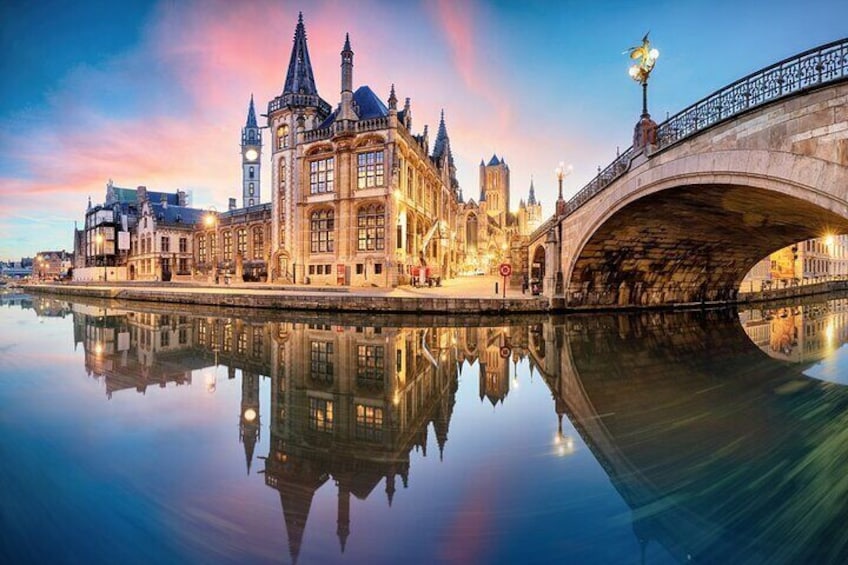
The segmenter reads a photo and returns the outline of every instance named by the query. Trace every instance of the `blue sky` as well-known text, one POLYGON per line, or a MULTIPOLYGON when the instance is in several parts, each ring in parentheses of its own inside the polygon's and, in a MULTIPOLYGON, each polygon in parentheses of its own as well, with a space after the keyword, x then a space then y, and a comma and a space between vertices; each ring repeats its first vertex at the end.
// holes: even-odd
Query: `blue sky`
MULTIPOLYGON (((354 84, 367 84, 384 99, 394 82, 400 98, 412 97, 414 130, 419 133, 426 123, 434 134, 443 108, 465 197, 478 196, 477 164, 497 152, 511 167, 513 202, 526 195, 532 174, 547 215, 557 194, 553 170, 560 160, 575 166, 566 184, 566 196, 575 192, 615 156, 616 147, 627 148, 640 110, 639 87, 627 77, 628 58, 621 52, 638 42, 647 30, 661 54, 650 83, 650 111, 659 120, 756 69, 848 34, 848 3, 843 1, 775 2, 479 2, 283 1, 27 2, 12 0, 0 5, 0 46, 3 50, 0 95, 0 259, 14 259, 48 249, 71 249, 73 222, 82 219, 88 197, 101 202, 110 177, 119 187, 145 185, 154 190, 190 190, 196 206, 226 207, 226 198, 240 194, 239 138, 251 92, 260 111, 281 91, 298 10, 304 13, 311 57, 320 94, 334 106, 339 100, 339 55, 345 32, 349 32, 355 56, 354 84)), ((263 200, 269 200, 267 165, 263 175, 263 200)))

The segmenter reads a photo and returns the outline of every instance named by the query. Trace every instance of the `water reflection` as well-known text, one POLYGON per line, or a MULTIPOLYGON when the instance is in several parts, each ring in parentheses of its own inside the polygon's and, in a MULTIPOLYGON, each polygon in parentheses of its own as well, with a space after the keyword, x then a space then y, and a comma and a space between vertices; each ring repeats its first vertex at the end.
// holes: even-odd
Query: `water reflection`
MULTIPOLYGON (((279 494, 290 560, 297 561, 303 550, 317 491, 329 483, 335 494, 335 533, 340 557, 351 535, 351 501, 380 497, 391 507, 399 488, 409 488, 412 454, 426 454, 431 426, 440 459, 444 456, 463 372, 475 367, 477 396, 492 407, 508 406, 518 385, 519 364, 548 389, 550 404, 535 407, 550 414, 550 450, 557 460, 587 447, 631 512, 632 529, 643 557, 656 546, 678 561, 838 561, 848 555, 845 467, 848 461, 848 388, 808 377, 803 371, 836 351, 848 339, 848 300, 813 302, 748 312, 657 313, 629 316, 587 316, 521 320, 516 324, 463 327, 420 322, 420 327, 375 326, 365 318, 296 318, 212 316, 153 308, 141 311, 103 303, 38 303, 38 298, 27 304, 42 315, 73 315, 74 341, 83 348, 86 373, 104 383, 106 396, 188 385, 194 380, 213 395, 222 380, 242 379, 237 438, 243 448, 246 474, 261 472, 266 486, 279 494), (254 453, 267 433, 268 454, 254 453), (269 379, 269 394, 263 395, 262 380, 269 379)), ((552 541, 537 534, 523 550, 510 547, 481 561, 506 561, 510 551, 534 560, 575 557, 533 554, 532 546, 549 547, 552 541)), ((532 480, 509 485, 519 495, 533 492, 532 480)), ((551 520, 580 521, 564 507, 551 520)), ((497 457, 512 458, 517 445, 505 444, 497 457)), ((531 469, 547 465, 535 459, 526 462, 531 469)), ((469 443, 457 443, 454 449, 469 449, 469 443)), ((532 518, 535 507, 520 512, 532 518)), ((445 486, 458 477, 444 476, 445 486)))

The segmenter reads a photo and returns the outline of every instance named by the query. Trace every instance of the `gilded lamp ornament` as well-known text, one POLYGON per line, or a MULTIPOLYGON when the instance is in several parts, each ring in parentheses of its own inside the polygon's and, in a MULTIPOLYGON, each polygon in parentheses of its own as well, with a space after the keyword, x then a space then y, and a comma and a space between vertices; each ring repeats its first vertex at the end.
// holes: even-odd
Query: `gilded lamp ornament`
POLYGON ((634 132, 634 146, 641 147, 656 143, 656 125, 650 118, 647 107, 647 86, 649 77, 659 56, 659 51, 651 46, 647 32, 642 41, 641 45, 629 48, 626 52, 634 62, 629 71, 629 75, 642 86, 643 96, 642 114, 634 132))
POLYGON ((645 34, 641 45, 629 48, 627 52, 632 60, 637 61, 629 68, 629 74, 634 80, 642 85, 643 89, 643 114, 647 114, 647 82, 659 56, 659 52, 656 48, 652 48, 649 39, 649 33, 645 34))

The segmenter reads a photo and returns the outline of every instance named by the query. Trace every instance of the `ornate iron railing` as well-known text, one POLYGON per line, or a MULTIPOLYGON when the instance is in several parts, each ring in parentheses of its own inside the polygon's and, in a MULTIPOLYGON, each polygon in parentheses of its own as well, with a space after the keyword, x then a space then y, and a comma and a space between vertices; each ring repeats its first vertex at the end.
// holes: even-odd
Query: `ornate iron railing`
MULTIPOLYGON (((664 149, 680 142, 712 126, 750 110, 806 90, 848 79, 848 37, 804 52, 779 62, 747 76, 717 91, 692 105, 658 125, 656 149, 664 149)), ((627 171, 637 152, 631 146, 567 202, 566 215, 570 215, 627 171)))

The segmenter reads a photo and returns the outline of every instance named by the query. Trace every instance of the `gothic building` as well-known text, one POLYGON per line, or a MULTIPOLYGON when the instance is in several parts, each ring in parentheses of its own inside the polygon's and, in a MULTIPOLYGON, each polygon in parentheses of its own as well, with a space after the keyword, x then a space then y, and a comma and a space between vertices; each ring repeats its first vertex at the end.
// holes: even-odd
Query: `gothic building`
POLYGON ((472 199, 462 205, 460 210, 462 262, 462 271, 467 273, 476 272, 493 273, 499 263, 508 262, 516 266, 524 264, 515 255, 521 247, 522 239, 529 235, 541 222, 541 204, 536 201, 532 180, 527 202, 520 200, 518 211, 514 213, 510 209, 510 170, 503 157, 493 155, 487 164, 482 159, 479 166, 480 184, 479 202, 472 199))
POLYGON ((310 60, 302 14, 296 26, 292 51, 283 91, 268 104, 268 124, 272 138, 272 204, 273 212, 271 280, 313 284, 391 287, 407 282, 425 267, 436 277, 451 277, 457 270, 456 246, 451 244, 457 231, 458 189, 447 130, 442 119, 432 152, 426 125, 422 134, 412 134, 412 112, 409 98, 401 109, 393 86, 386 104, 367 86, 354 87, 353 68, 354 53, 348 36, 341 51, 340 101, 334 108, 319 95, 310 60))

